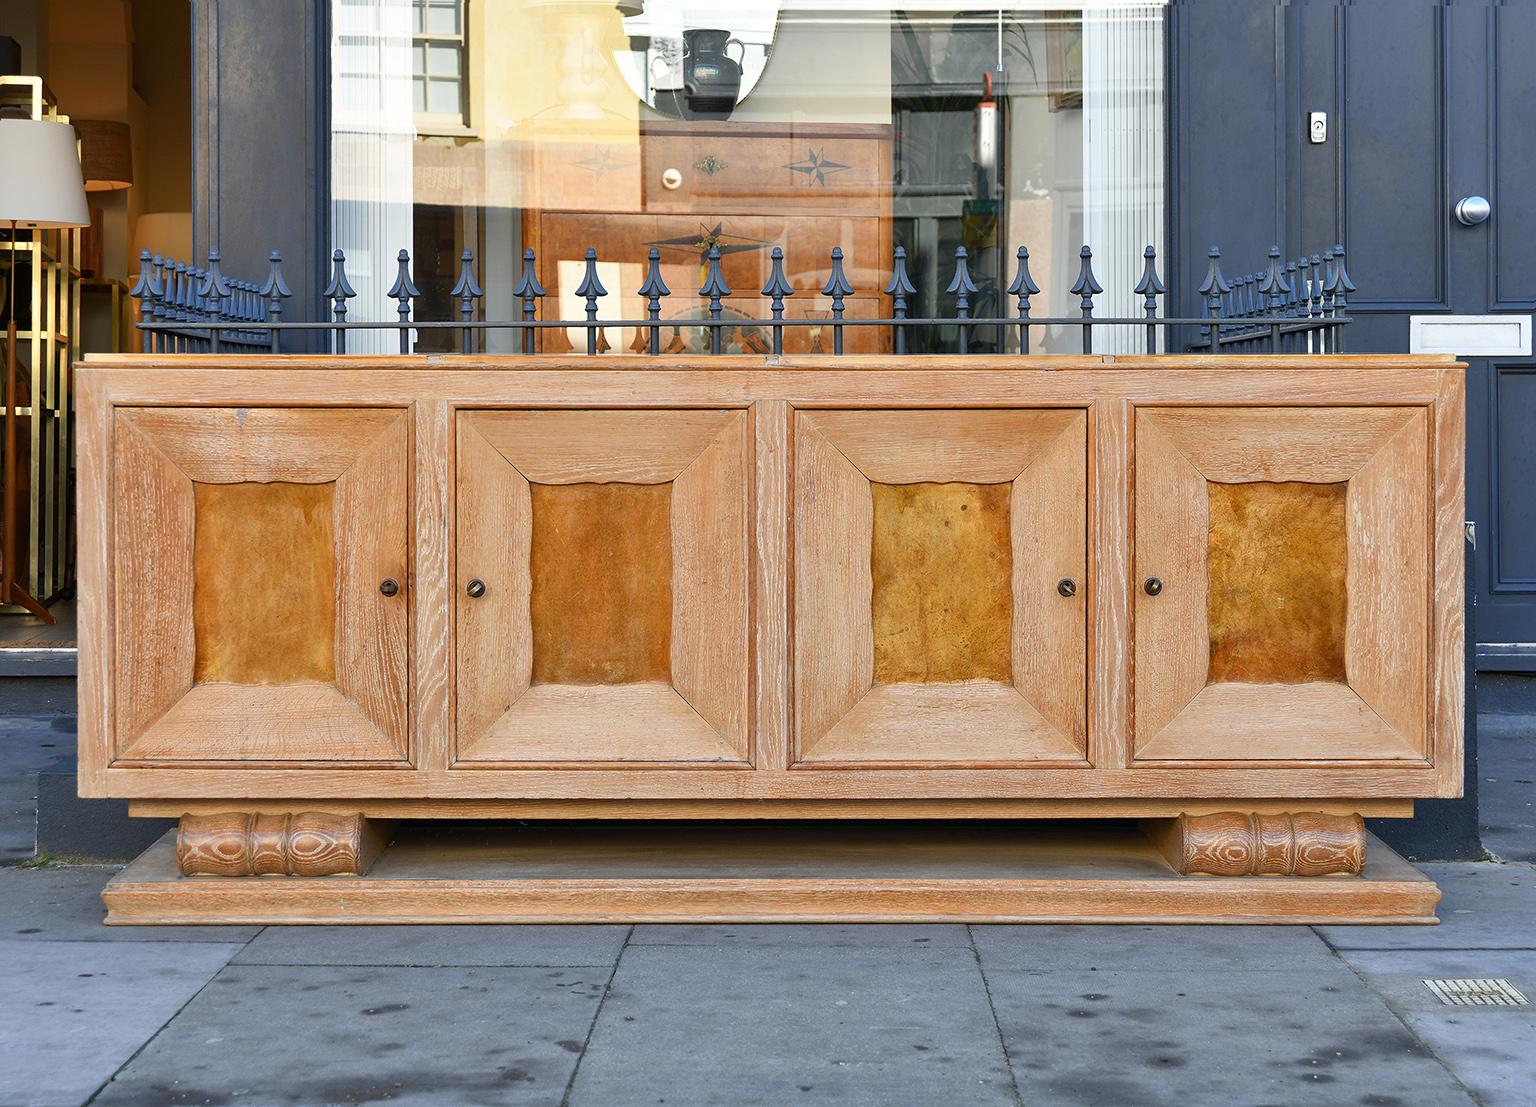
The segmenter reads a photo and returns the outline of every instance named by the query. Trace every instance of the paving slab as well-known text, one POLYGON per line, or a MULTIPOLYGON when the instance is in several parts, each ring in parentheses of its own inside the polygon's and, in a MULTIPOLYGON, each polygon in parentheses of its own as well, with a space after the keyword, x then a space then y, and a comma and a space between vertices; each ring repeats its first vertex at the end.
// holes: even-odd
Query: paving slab
POLYGON ((1478 716, 1477 747, 1479 779, 1479 815, 1484 846, 1494 855, 1506 860, 1536 861, 1536 715, 1487 714, 1478 716))
POLYGON ((84 866, 34 869, 0 869, 0 939, 32 939, 48 941, 113 942, 242 943, 251 940, 261 929, 255 926, 190 926, 108 927, 102 923, 106 910, 100 899, 101 888, 119 869, 114 866, 84 866))
POLYGON ((249 1103, 263 1105, 389 1102, 424 1107, 503 1104, 557 1104, 578 1060, 609 974, 608 970, 483 967, 367 968, 238 965, 225 969, 104 1089, 95 1104, 249 1103))
POLYGON ((915 946, 966 947, 970 941, 965 926, 958 924, 837 924, 815 925, 783 924, 727 924, 705 925, 675 924, 645 924, 636 926, 630 939, 631 945, 674 946, 770 946, 799 948, 809 946, 862 948, 915 946))
POLYGON ((0 1063, 0 1102, 10 1107, 74 1107, 87 1099, 218 972, 239 947, 232 944, 201 943, 178 945, 163 943, 119 944, 0 939, 0 1040, 5 1063, 0 1063))
MULTIPOLYGON (((1536 950, 1502 949, 1481 949, 1464 951, 1380 950, 1340 950, 1338 955, 1399 1013, 1411 1011, 1440 1012, 1451 1010, 1422 982, 1426 979, 1470 979, 1499 978, 1509 980, 1532 1004, 1531 1010, 1536 1012, 1536 950)), ((1474 1008, 1478 1011, 1496 1011, 1500 1008, 1474 1008)), ((1536 1054, 1536 1038, 1528 1044, 1536 1054)))
POLYGON ((988 969, 987 982, 1024 1102, 1083 1107, 1184 1107, 1191 1104, 1241 1104, 1245 1107, 1323 1107, 1370 1104, 1386 1107, 1447 1107, 1475 1102, 1437 1060, 1347 967, 1336 961, 1330 966, 1258 971, 1069 971, 1050 973, 988 969))
POLYGON ((1324 926, 1315 928, 1330 944, 1339 949, 1433 949, 1536 948, 1536 866, 1524 863, 1463 862, 1419 865, 1437 883, 1444 894, 1437 911, 1442 922, 1437 926, 1324 926))
POLYGON ((625 950, 572 1088, 572 1107, 666 1105, 768 1105, 824 1103, 926 1107, 1018 1103, 974 957, 969 948, 924 946, 866 948, 807 945, 797 950, 775 945, 695 946, 631 946, 625 950))
POLYGON ((1219 971, 1290 968, 1311 964, 1330 965, 1336 956, 1310 928, 1300 926, 1090 925, 975 925, 970 927, 983 967, 1043 972, 1070 969, 1119 969, 1219 971))
POLYGON ((1484 1107, 1530 1107, 1536 1092, 1536 1008, 1517 1009, 1499 1008, 1447 1008, 1433 1012, 1409 1012, 1405 1017, 1410 1026, 1477 1097, 1484 1107))
POLYGON ((1536 1084, 1536 950, 1504 949, 1470 950, 1341 950, 1339 954, 1485 1104, 1529 1107, 1536 1084), (1454 979, 1500 978, 1508 981, 1533 1004, 1523 1008, 1446 1006, 1424 983, 1425 978, 1454 979))
POLYGON ((0 714, 0 867, 14 865, 32 858, 35 852, 37 777, 40 770, 75 747, 74 718, 69 716, 0 714))
POLYGON ((315 965, 571 967, 584 966, 611 968, 617 959, 629 928, 625 926, 569 925, 533 925, 371 926, 272 926, 265 929, 235 959, 242 964, 315 965))

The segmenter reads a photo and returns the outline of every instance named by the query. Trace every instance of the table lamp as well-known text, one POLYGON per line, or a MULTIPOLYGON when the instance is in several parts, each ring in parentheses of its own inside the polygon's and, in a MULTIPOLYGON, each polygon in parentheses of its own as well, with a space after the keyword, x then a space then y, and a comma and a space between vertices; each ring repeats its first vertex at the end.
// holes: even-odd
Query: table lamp
POLYGON ((17 332, 15 308, 15 269, 17 231, 88 226, 89 219, 74 128, 60 122, 0 118, 0 165, 7 167, 0 174, 0 224, 9 223, 11 239, 7 280, 9 300, 4 391, 4 466, 0 476, 0 509, 3 513, 3 530, 0 534, 0 602, 16 603, 50 624, 56 620, 18 581, 17 551, 18 545, 15 497, 19 486, 17 467, 17 332))

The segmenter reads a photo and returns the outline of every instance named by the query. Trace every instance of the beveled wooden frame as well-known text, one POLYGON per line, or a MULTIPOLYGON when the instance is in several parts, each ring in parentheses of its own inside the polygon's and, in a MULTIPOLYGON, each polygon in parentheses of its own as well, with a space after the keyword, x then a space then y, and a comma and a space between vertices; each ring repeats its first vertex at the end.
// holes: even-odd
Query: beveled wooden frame
POLYGON ((1140 407, 1136 410, 1135 579, 1159 578, 1165 585, 1158 595, 1136 590, 1135 759, 1140 760, 1426 760, 1428 732, 1431 480, 1429 419, 1423 407, 1314 407, 1228 409, 1140 407), (1345 639, 1346 683, 1208 683, 1207 569, 1208 484, 1251 481, 1346 484, 1347 612, 1345 639))
POLYGON ((941 765, 1048 763, 1086 766, 1086 594, 1064 597, 1056 590, 1060 580, 1084 581, 1087 537, 1087 415, 1084 409, 927 409, 798 411, 795 420, 794 587, 795 765, 941 765), (1012 681, 875 684, 871 594, 871 483, 959 482, 1012 485, 1009 527, 1012 551, 1012 681))
POLYGON ((407 691, 409 620, 409 436, 405 410, 226 407, 119 407, 112 416, 114 573, 111 640, 117 686, 127 690, 114 703, 113 764, 185 762, 408 764, 411 732, 407 691), (193 573, 194 483, 282 482, 335 484, 335 681, 266 684, 194 683, 193 573), (379 590, 383 579, 395 580, 401 591, 387 598, 379 590))
POLYGON ((457 414, 457 668, 456 763, 481 765, 522 763, 656 765, 697 763, 746 767, 750 744, 748 725, 748 416, 744 410, 463 410, 457 414), (564 485, 590 482, 672 485, 672 683, 531 684, 534 638, 530 617, 531 484, 564 485), (484 597, 469 597, 463 585, 472 578, 488 584, 484 597))
POLYGON ((1456 797, 1462 786, 1464 367, 1448 357, 1377 355, 1235 355, 840 358, 459 357, 102 355, 79 368, 80 640, 80 788, 82 795, 127 797, 138 815, 241 809, 360 811, 376 817, 1170 817, 1182 811, 1320 811, 1404 816, 1416 797, 1456 797), (112 421, 119 406, 229 407, 257 400, 270 407, 408 407, 412 448, 411 707, 416 733, 409 770, 308 763, 113 765, 114 656, 110 632, 114 578, 112 421), (751 407, 751 767, 585 767, 579 772, 456 765, 453 751, 455 595, 454 425, 458 410, 509 407, 633 409, 751 407), (1088 412, 1088 767, 790 768, 792 718, 791 637, 793 412, 823 408, 1086 407, 1088 412), (1431 546, 1428 758, 1422 761, 1133 762, 1131 715, 1133 667, 1131 528, 1134 407, 1414 407, 1426 411, 1434 495, 1427 539, 1431 546))

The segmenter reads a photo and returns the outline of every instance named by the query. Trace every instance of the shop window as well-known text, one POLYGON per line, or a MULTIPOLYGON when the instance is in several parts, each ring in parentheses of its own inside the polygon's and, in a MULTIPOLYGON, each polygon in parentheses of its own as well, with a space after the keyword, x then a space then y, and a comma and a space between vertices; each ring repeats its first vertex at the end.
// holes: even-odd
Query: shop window
MULTIPOLYGON (((963 3, 825 5, 804 0, 647 0, 561 4, 530 0, 335 0, 339 33, 371 33, 367 77, 339 51, 333 76, 333 229, 359 293, 353 317, 391 318, 387 295, 400 246, 411 249, 418 281, 451 282, 460 250, 473 249, 488 320, 519 317, 513 294, 525 249, 535 250, 545 318, 581 318, 585 249, 598 253, 602 320, 643 318, 646 257, 656 247, 671 295, 663 305, 668 350, 698 350, 708 345, 699 290, 708 249, 719 247, 730 296, 725 350, 752 353, 767 344, 759 327, 773 247, 782 247, 789 283, 787 353, 831 351, 830 302, 822 293, 838 246, 855 293, 846 302, 847 317, 885 317, 892 250, 905 247, 916 292, 908 306, 914 317, 953 315, 948 288, 958 246, 969 252, 972 316, 1007 314, 1015 250, 1025 244, 1041 293, 1032 305, 1034 316, 1075 316, 1078 305, 1070 293, 1083 243, 1093 247, 1102 316, 1136 316, 1143 247, 1164 251, 1164 0, 1044 5, 1023 0, 986 11, 963 3)), ((1080 348, 1080 327, 1037 328, 1035 349, 1068 354, 1080 348)), ((889 351, 893 335, 869 326, 846 328, 847 352, 889 351)), ((955 327, 910 328, 910 350, 955 350, 955 327)), ((646 348, 636 328, 606 327, 599 348, 621 354, 646 348)), ((551 329, 538 335, 542 351, 584 348, 584 334, 551 329)), ((970 350, 1008 349, 1009 328, 978 328, 971 334, 970 350)), ((519 349, 519 336, 504 330, 486 335, 492 353, 519 349)), ((1142 336, 1104 334, 1101 351, 1142 336)), ((444 338, 421 331, 422 348, 444 338)))
POLYGON ((429 126, 434 123, 461 126, 465 124, 466 37, 464 0, 412 0, 412 41, 411 52, 413 112, 429 126))

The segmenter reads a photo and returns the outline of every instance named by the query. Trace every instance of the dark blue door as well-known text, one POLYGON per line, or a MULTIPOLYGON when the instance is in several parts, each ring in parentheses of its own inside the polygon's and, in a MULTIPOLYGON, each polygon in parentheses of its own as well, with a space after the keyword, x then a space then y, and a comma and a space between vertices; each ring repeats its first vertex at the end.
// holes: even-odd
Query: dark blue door
MULTIPOLYGON (((1361 321, 1351 328, 1352 350, 1409 350, 1411 319, 1443 324, 1451 317, 1501 315, 1507 325, 1522 317, 1526 339, 1536 301, 1536 134, 1532 128, 1536 80, 1536 3, 1376 0, 1340 6, 1336 13, 1339 107, 1337 165, 1342 196, 1342 236, 1359 290, 1350 305, 1361 321), (1457 217, 1458 200, 1486 197, 1490 215, 1479 223, 1473 202, 1457 217)), ((1475 630, 1480 668, 1536 668, 1536 417, 1536 360, 1511 348, 1490 357, 1468 356, 1468 516, 1476 526, 1475 630)), ((1456 353, 1467 356, 1488 330, 1471 327, 1456 353)), ((1500 325, 1498 337, 1507 341, 1513 328, 1500 325)))

